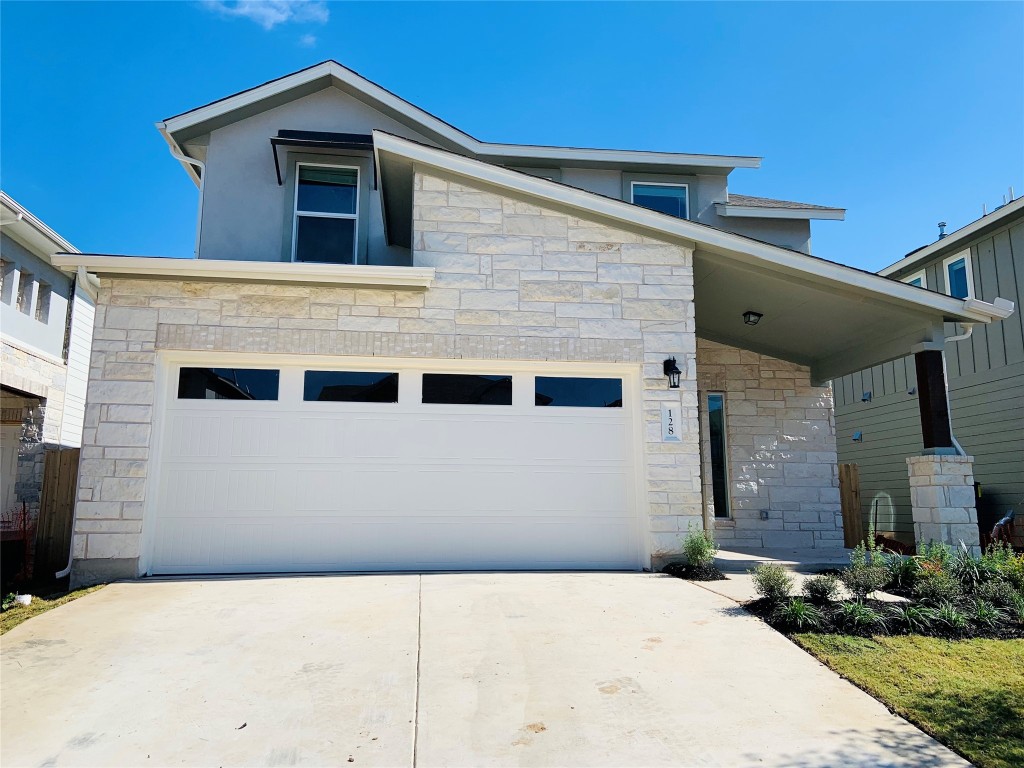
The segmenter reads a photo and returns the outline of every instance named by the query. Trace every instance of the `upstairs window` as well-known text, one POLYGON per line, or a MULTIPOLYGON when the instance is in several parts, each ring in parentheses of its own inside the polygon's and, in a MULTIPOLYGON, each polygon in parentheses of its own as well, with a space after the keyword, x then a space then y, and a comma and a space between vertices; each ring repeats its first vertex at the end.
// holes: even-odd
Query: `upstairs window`
POLYGON ((631 186, 633 204, 669 215, 677 218, 688 219, 688 187, 684 184, 650 183, 633 182, 631 186))
POLYGON ((926 274, 923 270, 904 279, 904 282, 910 285, 922 288, 927 288, 926 274))
POLYGON ((319 165, 299 164, 297 168, 295 214, 293 241, 293 257, 295 261, 343 264, 354 264, 356 260, 359 172, 357 168, 319 165))
POLYGON ((946 291, 950 296, 961 299, 972 298, 974 294, 972 282, 970 251, 965 251, 943 261, 943 268, 946 284, 946 291))

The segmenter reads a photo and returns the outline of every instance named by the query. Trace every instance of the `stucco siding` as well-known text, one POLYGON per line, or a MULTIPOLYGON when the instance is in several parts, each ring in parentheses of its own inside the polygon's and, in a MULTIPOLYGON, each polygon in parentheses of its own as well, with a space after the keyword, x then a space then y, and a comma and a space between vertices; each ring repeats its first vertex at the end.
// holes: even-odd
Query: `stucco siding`
POLYGON ((64 334, 70 288, 70 281, 68 277, 37 256, 5 233, 0 233, 0 253, 4 261, 11 262, 17 269, 19 283, 24 274, 30 274, 35 284, 27 313, 17 308, 17 285, 12 286, 10 300, 0 303, 0 327, 4 336, 25 348, 35 350, 53 358, 63 358, 64 334), (49 304, 45 323, 37 319, 35 308, 39 298, 38 291, 40 280, 50 287, 49 304))

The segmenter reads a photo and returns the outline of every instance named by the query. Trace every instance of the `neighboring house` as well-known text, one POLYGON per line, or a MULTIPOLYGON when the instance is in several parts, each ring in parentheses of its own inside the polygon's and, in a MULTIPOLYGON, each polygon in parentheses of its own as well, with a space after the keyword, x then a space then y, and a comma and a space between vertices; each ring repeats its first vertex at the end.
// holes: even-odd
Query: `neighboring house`
MULTIPOLYGON (((967 338, 947 343, 945 351, 953 434, 964 451, 974 458, 974 476, 982 491, 977 503, 980 522, 988 529, 1006 510, 1015 509, 1019 520, 1024 514, 1024 317, 1017 311, 1012 316, 987 326, 975 326, 967 338)), ((840 461, 859 465, 862 504, 867 521, 877 520, 878 531, 892 532, 906 543, 914 543, 910 490, 904 457, 921 451, 922 433, 918 417, 917 378, 913 358, 893 360, 843 377, 834 382, 840 461)), ((991 301, 998 297, 1012 298, 1019 308, 1024 284, 1024 199, 1017 199, 951 234, 912 252, 879 274, 953 297, 991 301)), ((968 328, 953 323, 946 328, 946 337, 964 334, 968 328)))
POLYGON ((842 217, 842 210, 731 195, 726 184, 732 169, 758 167, 757 158, 492 144, 478 141, 334 62, 326 62, 158 123, 165 141, 201 190, 196 260, 76 254, 56 257, 61 268, 101 278, 76 515, 73 584, 144 574, 279 571, 604 568, 649 569, 677 556, 687 528, 708 526, 728 546, 841 547, 842 537, 830 379, 935 342, 946 319, 986 323, 1009 313, 1007 307, 950 298, 809 256, 809 219, 842 217))
POLYGON ((0 336, 3 342, 0 369, 2 420, 0 427, 2 512, 9 527, 23 510, 33 522, 38 514, 45 449, 53 447, 77 447, 81 444, 93 325, 94 305, 90 286, 54 267, 51 258, 56 253, 77 253, 74 247, 11 198, 0 191, 0 258, 2 262, 2 295, 0 299, 0 336))

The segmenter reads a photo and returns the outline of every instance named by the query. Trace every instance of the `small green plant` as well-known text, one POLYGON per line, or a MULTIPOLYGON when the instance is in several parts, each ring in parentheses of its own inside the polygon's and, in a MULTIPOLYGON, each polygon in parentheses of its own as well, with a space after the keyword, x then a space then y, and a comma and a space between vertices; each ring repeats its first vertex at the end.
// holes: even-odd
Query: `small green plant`
POLYGON ((885 587, 901 589, 909 589, 913 587, 921 571, 921 566, 916 559, 895 553, 882 555, 888 579, 885 587))
POLYGON ((835 599, 838 593, 839 583, 838 578, 830 573, 811 577, 804 581, 802 590, 805 597, 813 603, 821 604, 829 602, 835 599))
POLYGON ((785 569, 777 563, 762 563, 752 570, 753 584, 756 591, 762 597, 773 603, 780 603, 789 597, 793 584, 793 579, 785 569))
POLYGON ((703 529, 695 529, 689 526, 683 545, 683 552, 689 565, 699 568, 713 565, 718 549, 711 532, 703 529))
POLYGON ((16 594, 12 592, 3 597, 2 602, 2 610, 5 611, 12 607, 15 603, 16 594))
POLYGON ((877 611, 864 603, 852 601, 838 603, 834 618, 837 624, 846 631, 854 633, 883 632, 887 630, 887 623, 885 618, 877 611))
POLYGON ((914 594, 920 600, 928 604, 937 604, 944 601, 954 601, 962 597, 962 589, 960 583, 944 572, 930 573, 923 578, 919 579, 914 588, 914 594))
POLYGON ((935 621, 935 610, 925 606, 907 604, 893 606, 890 610, 890 620, 897 626, 910 633, 926 633, 933 625, 935 621))
POLYGON ((965 592, 972 592, 981 584, 999 577, 999 571, 995 564, 990 560, 974 557, 966 546, 961 542, 960 547, 957 551, 945 564, 945 571, 953 578, 958 581, 965 592))
POLYGON ((973 604, 971 619, 977 626, 989 629, 993 629, 1001 624, 1008 618, 1008 614, 1004 609, 996 607, 992 603, 982 600, 976 600, 973 604))
POLYGON ((935 573, 943 571, 947 562, 951 556, 951 551, 943 542, 929 542, 918 547, 918 554, 916 558, 921 566, 922 570, 928 573, 935 573))
POLYGON ((1020 595, 1010 582, 1000 578, 980 584, 976 589, 974 594, 977 599, 992 603, 998 607, 1008 608, 1012 607, 1015 601, 1019 599, 1020 595))
POLYGON ((872 566, 852 567, 841 572, 840 578, 848 590, 859 600, 863 600, 869 595, 885 586, 888 579, 887 571, 883 567, 870 565, 872 566))
POLYGON ((1019 623, 1024 624, 1024 596, 1018 596, 1012 604, 1008 608, 1008 609, 1015 620, 1019 623))
POLYGON ((820 609, 801 598, 797 597, 778 605, 772 613, 772 621, 792 630, 803 631, 814 630, 820 628, 824 620, 824 616, 820 609))
POLYGON ((968 617, 956 607, 953 602, 946 600, 942 600, 935 608, 935 619, 937 624, 941 624, 951 630, 958 631, 965 631, 969 625, 968 617))

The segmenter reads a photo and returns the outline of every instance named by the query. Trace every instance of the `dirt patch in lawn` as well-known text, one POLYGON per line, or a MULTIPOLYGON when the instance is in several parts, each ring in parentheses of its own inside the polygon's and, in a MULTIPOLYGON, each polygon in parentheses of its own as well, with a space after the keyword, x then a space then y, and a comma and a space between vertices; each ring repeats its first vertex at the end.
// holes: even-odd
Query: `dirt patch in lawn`
POLYGON ((27 606, 15 605, 0 613, 0 635, 4 634, 20 624, 33 617, 70 602, 100 589, 105 585, 98 585, 69 592, 50 595, 43 597, 34 596, 31 603, 27 606))

